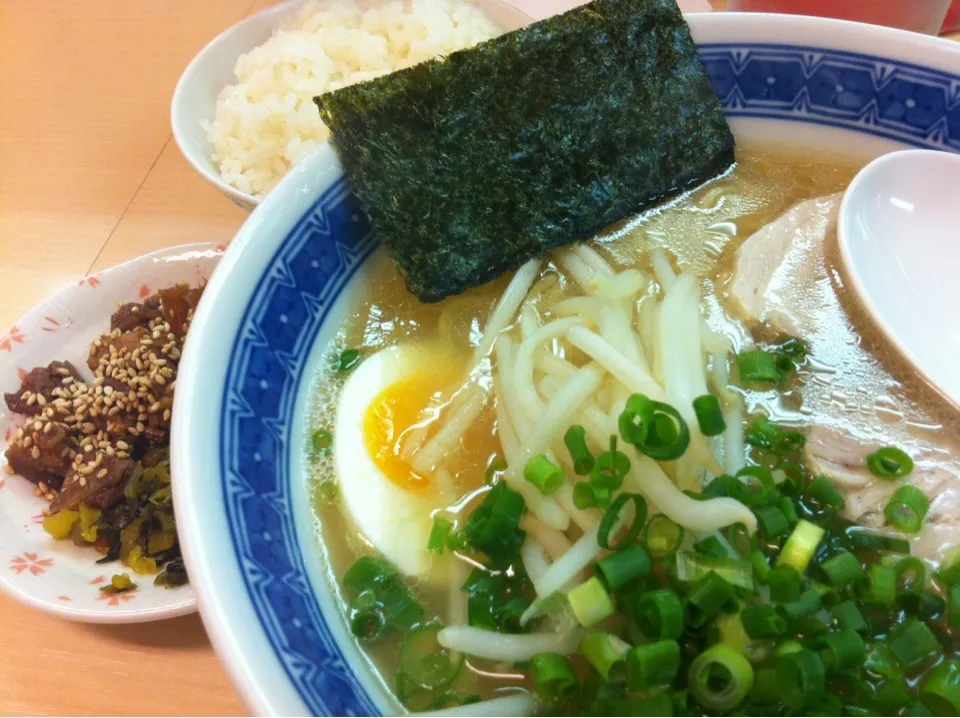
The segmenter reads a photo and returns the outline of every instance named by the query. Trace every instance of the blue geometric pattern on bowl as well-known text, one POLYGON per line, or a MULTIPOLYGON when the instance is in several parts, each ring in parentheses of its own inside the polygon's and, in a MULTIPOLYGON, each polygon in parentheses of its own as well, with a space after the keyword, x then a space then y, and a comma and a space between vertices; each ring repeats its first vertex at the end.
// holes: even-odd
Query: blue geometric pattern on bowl
POLYGON ((960 76, 868 55, 813 48, 763 44, 706 44, 700 46, 700 56, 728 116, 786 119, 853 130, 922 147, 960 151, 960 76))
MULTIPOLYGON (((304 370, 316 335, 340 292, 377 244, 342 178, 325 192, 279 247, 247 308, 232 351, 224 392, 220 457, 224 473, 223 493, 231 538, 251 603, 277 657, 310 712, 316 715, 377 714, 377 708, 348 666, 327 625, 309 583, 293 519, 291 475, 291 428, 296 399, 305 383, 304 370)), ((960 77, 878 57, 804 47, 712 44, 701 46, 701 56, 729 116, 773 118, 845 128, 923 147, 960 150, 960 77)))

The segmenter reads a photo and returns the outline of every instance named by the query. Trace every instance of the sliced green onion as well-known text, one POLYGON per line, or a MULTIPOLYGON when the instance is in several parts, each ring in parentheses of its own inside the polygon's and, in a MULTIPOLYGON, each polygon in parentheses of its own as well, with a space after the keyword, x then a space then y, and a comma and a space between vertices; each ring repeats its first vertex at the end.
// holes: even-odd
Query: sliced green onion
POLYGON ((735 595, 733 586, 711 570, 701 577, 688 593, 686 600, 686 607, 687 623, 695 629, 704 626, 718 613, 735 603, 735 595))
POLYGON ((421 621, 425 614, 425 609, 416 599, 412 591, 399 578, 377 592, 387 620, 403 629, 409 629, 421 621))
POLYGON ((910 456, 896 447, 884 447, 866 457, 867 467, 871 473, 879 478, 888 479, 902 478, 910 474, 914 467, 914 463, 910 456))
POLYGON ((594 468, 590 473, 590 483, 596 488, 603 489, 612 493, 620 489, 626 476, 630 469, 630 460, 624 453, 617 451, 617 439, 616 435, 611 435, 609 450, 600 454, 597 458, 594 468))
POLYGON ((905 718, 920 718, 933 717, 935 714, 928 709, 920 700, 913 700, 907 705, 902 714, 905 718))
POLYGON ((781 690, 781 694, 785 703, 794 709, 817 702, 825 693, 825 671, 823 663, 818 655, 810 650, 803 649, 798 651, 789 653, 781 657, 777 675, 781 690))
POLYGON ((771 505, 779 501, 779 493, 776 488, 772 474, 769 469, 761 466, 747 466, 737 472, 736 476, 738 483, 734 485, 736 495, 732 496, 751 508, 771 505))
POLYGON ((786 640, 779 644, 775 649, 774 654, 776 657, 781 658, 786 655, 804 650, 803 644, 796 640, 786 640))
POLYGON ((452 521, 443 517, 437 516, 434 520, 428 539, 427 546, 428 550, 437 554, 442 554, 444 549, 447 545, 448 538, 453 526, 452 521))
POLYGON ((798 619, 807 616, 816 612, 822 607, 822 601, 820 595, 816 590, 811 588, 805 591, 795 600, 781 605, 781 609, 786 616, 791 619, 798 619))
POLYGON ((960 546, 951 551, 935 572, 935 576, 946 585, 960 585, 960 546))
POLYGON ((926 566, 922 559, 915 557, 907 557, 900 560, 896 566, 897 585, 899 594, 914 594, 918 595, 923 593, 925 587, 926 573, 926 566))
POLYGON ((754 672, 748 660, 742 655, 725 644, 720 643, 713 646, 698 655, 691 664, 688 674, 688 687, 698 704, 712 711, 730 711, 740 704, 750 692, 754 682, 754 672))
POLYGON ((724 558, 728 557, 728 552, 723 542, 716 536, 711 535, 695 543, 693 548, 696 553, 705 557, 716 558, 724 558))
POLYGON ((715 634, 718 640, 710 642, 722 643, 729 646, 750 659, 757 647, 756 643, 749 637, 745 630, 739 613, 720 613, 714 620, 709 635, 715 634))
POLYGON ((566 480, 565 472, 558 466, 552 463, 546 455, 541 454, 533 457, 525 465, 523 474, 525 479, 538 488, 541 493, 548 496, 554 494, 566 480))
POLYGON ((328 454, 332 447, 333 436, 330 431, 323 429, 318 429, 313 432, 311 436, 311 441, 313 452, 317 454, 328 454))
POLYGON ((800 520, 785 543, 778 560, 778 565, 792 565, 801 575, 805 572, 820 542, 825 534, 825 530, 805 520, 800 520))
POLYGON ((631 692, 671 682, 678 673, 681 662, 681 653, 679 644, 674 640, 662 640, 653 643, 634 647, 627 654, 626 662, 627 668, 627 684, 631 692))
POLYGON ((399 648, 399 666, 406 676, 424 689, 435 690, 451 683, 464 663, 464 654, 449 652, 436 641, 441 627, 431 625, 414 630, 405 637, 399 648))
POLYGON ((777 382, 780 378, 780 373, 777 367, 776 358, 772 353, 762 350, 753 350, 736 354, 735 361, 741 380, 749 382, 777 382))
POLYGON ((755 674, 753 687, 749 694, 749 699, 751 703, 767 706, 775 705, 780 703, 780 692, 776 669, 772 667, 763 667, 756 670, 755 674))
MULTIPOLYGON (((672 715, 674 704, 670 694, 665 692, 650 697, 627 697, 612 702, 611 710, 613 710, 615 715, 632 716, 647 716, 652 717, 672 715)), ((605 712, 598 712, 593 715, 605 715, 605 712)))
POLYGON ((947 607, 946 601, 938 595, 930 593, 918 594, 907 592, 900 594, 899 599, 901 605, 906 612, 917 616, 922 619, 932 618, 943 613, 947 607))
POLYGON ((676 575, 678 580, 685 583, 694 583, 698 581, 709 572, 714 572, 727 582, 736 587, 749 591, 754 591, 753 571, 750 563, 746 561, 727 557, 713 557, 701 555, 688 551, 678 552, 676 559, 676 575))
POLYGON ((649 573, 651 566, 651 559, 645 548, 638 544, 634 544, 600 560, 596 565, 596 570, 606 586, 611 591, 617 591, 636 579, 649 573))
POLYGON ((359 595, 366 591, 375 591, 387 585, 400 575, 397 571, 389 562, 378 556, 366 555, 360 557, 349 567, 342 580, 343 585, 355 595, 359 595))
POLYGON ((859 582, 864 578, 864 570, 862 565, 854 554, 846 550, 819 564, 826 576, 830 585, 837 589, 859 582))
POLYGON ((736 480, 734 477, 725 474, 716 477, 703 489, 703 498, 708 499, 732 496, 737 493, 738 489, 734 484, 736 480))
POLYGON ((921 702, 936 715, 943 716, 956 715, 960 714, 960 661, 953 659, 945 661, 934 668, 930 673, 921 691, 921 702))
POLYGON ((519 529, 519 521, 525 509, 525 501, 520 494, 509 489, 506 482, 498 482, 486 495, 480 505, 475 508, 467 520, 464 530, 471 546, 485 553, 495 562, 503 562, 515 556, 525 537, 524 532, 519 529))
POLYGON ((347 348, 341 352, 338 359, 337 366, 337 370, 341 373, 349 373, 360 363, 361 353, 357 348, 347 348))
POLYGON ((827 633, 821 636, 819 640, 822 647, 820 654, 824 664, 831 671, 841 671, 861 666, 867 654, 866 644, 856 631, 847 629, 839 631, 827 633))
POLYGON ((449 535, 447 541, 447 547, 452 551, 460 551, 466 548, 469 544, 469 540, 465 531, 461 529, 460 531, 454 532, 449 535))
POLYGON ((629 444, 637 446, 644 442, 653 424, 654 416, 654 402, 642 394, 633 394, 627 400, 624 410, 620 415, 618 421, 618 427, 621 437, 629 444))
POLYGON ((642 395, 634 394, 628 400, 625 408, 618 420, 618 426, 622 438, 643 453, 658 461, 674 460, 683 455, 689 445, 690 437, 689 429, 685 421, 675 408, 667 404, 650 400, 642 395))
POLYGON ((910 554, 910 544, 908 540, 875 533, 860 527, 851 527, 846 530, 845 535, 851 547, 855 549, 904 554, 910 554))
POLYGON ((789 533, 790 526, 786 516, 779 508, 772 506, 768 506, 757 509, 755 512, 761 532, 768 538, 774 538, 789 533))
POLYGON ((754 640, 760 640, 766 638, 776 638, 782 635, 786 630, 786 623, 773 607, 767 604, 759 604, 754 606, 749 606, 743 609, 740 614, 740 620, 748 636, 754 640))
POLYGON ((360 641, 366 643, 374 643, 384 638, 389 631, 389 625, 375 596, 372 591, 366 591, 351 601, 348 607, 348 611, 351 633, 360 641))
POLYGON ((651 556, 655 559, 664 558, 675 553, 683 541, 684 528, 661 513, 651 517, 644 530, 643 542, 651 556))
POLYGON ((580 425, 573 425, 564 433, 564 442, 569 452, 574 465, 574 470, 577 475, 584 476, 589 475, 595 464, 595 459, 587 445, 585 428, 580 425))
POLYGON ((806 436, 800 432, 796 431, 788 431, 780 430, 779 434, 774 439, 772 449, 776 454, 787 454, 802 449, 806 443, 806 436))
POLYGON ((630 493, 621 493, 605 513, 598 528, 597 540, 601 548, 616 550, 628 545, 637 539, 646 520, 647 504, 645 500, 640 494, 630 493), (619 521, 620 514, 629 499, 634 501, 634 516, 630 526, 617 543, 613 543, 611 534, 619 521))
POLYGON ((810 483, 804 492, 804 495, 821 506, 837 509, 841 509, 845 504, 843 497, 830 480, 823 476, 819 476, 810 483))
POLYGON ((490 463, 485 472, 484 483, 488 485, 493 485, 496 474, 505 471, 508 467, 505 460, 499 458, 490 463))
POLYGON ((757 550, 751 553, 750 560, 754 578, 757 583, 766 584, 768 580, 771 569, 766 557, 761 550, 757 550))
POLYGON ((722 434, 726 428, 726 424, 717 398, 711 395, 707 394, 696 398, 693 402, 693 407, 701 433, 705 436, 711 437, 722 434))
POLYGON ((767 580, 770 590, 770 599, 777 603, 787 603, 799 598, 801 591, 801 576, 793 566, 785 564, 776 566, 769 572, 767 580))
POLYGON ((548 703, 567 700, 576 695, 579 687, 575 673, 567 657, 553 653, 541 653, 533 656, 530 661, 530 673, 534 686, 535 691, 540 699, 548 703))
POLYGON ((839 627, 843 630, 851 630, 859 632, 868 630, 868 625, 856 604, 853 600, 846 600, 831 607, 830 611, 836 620, 839 627))
POLYGON ((610 616, 616 611, 612 600, 600 580, 596 576, 592 578, 567 592, 567 597, 574 614, 580 624, 585 627, 590 627, 610 616))
POLYGON ((806 473, 803 467, 799 464, 793 461, 781 461, 776 468, 784 473, 785 479, 784 483, 792 489, 799 489, 805 483, 806 477, 806 473))
POLYGON ((930 506, 930 501, 923 492, 913 486, 905 485, 897 488, 891 497, 884 510, 884 514, 888 523, 898 530, 908 533, 915 533, 919 531, 930 506))
POLYGON ((630 649, 630 645, 610 633, 600 632, 593 632, 583 638, 579 646, 579 652, 606 682, 622 680, 626 672, 626 654, 630 649))
POLYGON ((756 547, 756 542, 754 538, 743 522, 737 522, 720 530, 739 556, 744 558, 748 558, 756 547))
POLYGON ((778 503, 778 506, 786 518, 790 526, 795 526, 799 520, 793 500, 788 497, 782 497, 778 503))
POLYGON ((583 510, 596 507, 599 505, 597 496, 594 487, 587 481, 580 481, 574 484, 573 491, 573 500, 574 504, 578 509, 583 510))
POLYGON ((952 628, 956 630, 960 629, 960 587, 956 586, 950 586, 947 593, 946 610, 946 614, 947 624, 952 628))
POLYGON ((684 633, 684 611, 683 606, 676 593, 667 588, 643 593, 633 607, 633 611, 636 622, 641 631, 647 638, 660 640, 669 639, 677 639, 684 633))
POLYGON ((878 564, 873 564, 868 567, 865 583, 860 585, 860 599, 865 604, 879 606, 886 609, 892 608, 896 598, 896 573, 895 568, 878 564))
POLYGON ((940 645, 935 635, 927 625, 915 617, 909 617, 906 621, 892 631, 889 640, 889 647, 906 671, 912 671, 940 650, 940 645))
POLYGON ((780 433, 780 429, 769 421, 767 417, 761 414, 755 417, 749 424, 745 437, 748 444, 760 448, 772 449, 775 439, 780 433))

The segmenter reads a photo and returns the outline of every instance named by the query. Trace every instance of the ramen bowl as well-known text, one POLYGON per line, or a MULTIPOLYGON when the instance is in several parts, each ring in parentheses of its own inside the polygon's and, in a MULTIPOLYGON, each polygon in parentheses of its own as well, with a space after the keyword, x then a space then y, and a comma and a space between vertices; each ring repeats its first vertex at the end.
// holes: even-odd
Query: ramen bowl
MULTIPOLYGON (((172 444, 176 510, 183 548, 203 619, 217 651, 251 712, 272 715, 394 714, 403 711, 346 628, 324 547, 318 541, 303 458, 310 435, 307 419, 313 378, 349 306, 369 280, 369 269, 377 259, 378 244, 350 192, 332 148, 323 147, 290 173, 251 215, 230 246, 207 289, 194 321, 180 372, 172 444)), ((739 142, 787 141, 794 150, 852 155, 862 162, 889 151, 912 146, 960 152, 960 52, 948 42, 883 28, 806 17, 708 14, 688 18, 703 61, 739 142)))

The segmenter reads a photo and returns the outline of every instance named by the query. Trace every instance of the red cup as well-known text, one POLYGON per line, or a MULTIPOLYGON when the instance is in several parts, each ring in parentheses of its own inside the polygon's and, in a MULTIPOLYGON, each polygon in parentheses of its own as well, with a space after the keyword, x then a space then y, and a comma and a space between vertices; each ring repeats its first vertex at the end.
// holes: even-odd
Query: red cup
POLYGON ((822 16, 888 26, 936 35, 941 29, 951 0, 728 0, 727 9, 736 11, 767 12, 822 16))
POLYGON ((941 31, 943 33, 951 33, 960 30, 960 0, 954 0, 949 9, 941 31))

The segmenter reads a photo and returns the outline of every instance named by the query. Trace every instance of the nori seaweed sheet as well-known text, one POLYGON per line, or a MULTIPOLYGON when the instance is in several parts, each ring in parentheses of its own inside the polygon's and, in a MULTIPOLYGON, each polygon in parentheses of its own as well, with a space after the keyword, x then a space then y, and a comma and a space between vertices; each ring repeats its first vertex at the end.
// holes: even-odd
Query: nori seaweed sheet
POLYGON ((464 50, 315 98, 361 206, 404 274, 409 290, 427 303, 486 282, 555 247, 586 239, 612 224, 721 173, 734 162, 734 139, 675 0, 596 0, 587 5, 464 50))

